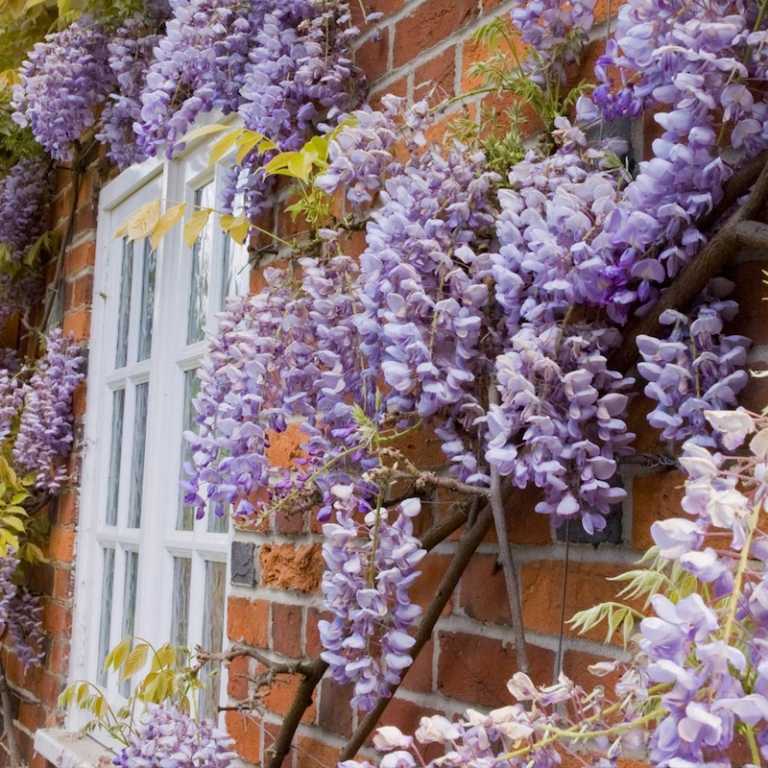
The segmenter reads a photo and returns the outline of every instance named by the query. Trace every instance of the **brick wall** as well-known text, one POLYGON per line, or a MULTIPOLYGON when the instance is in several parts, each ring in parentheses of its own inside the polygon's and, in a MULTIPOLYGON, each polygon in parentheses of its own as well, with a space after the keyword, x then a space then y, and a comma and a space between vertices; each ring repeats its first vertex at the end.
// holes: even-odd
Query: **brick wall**
MULTIPOLYGON (((70 482, 57 499, 49 505, 50 535, 46 554, 50 562, 35 569, 33 588, 44 595, 44 627, 47 634, 47 653, 42 668, 31 668, 25 673, 15 656, 6 649, 2 649, 2 660, 12 692, 16 714, 16 724, 22 754, 32 768, 44 768, 46 762, 33 752, 32 743, 35 729, 60 723, 61 714, 57 709, 57 698, 67 681, 72 620, 76 530, 78 511, 78 483, 86 386, 82 385, 75 394, 76 439, 70 462, 70 482)), ((86 343, 89 336, 96 234, 96 216, 102 166, 100 160, 95 156, 87 159, 74 211, 74 219, 70 242, 61 265, 59 286, 60 302, 55 305, 54 314, 62 323, 64 330, 86 343)), ((51 224, 63 240, 73 206, 74 192, 72 171, 60 170, 55 174, 53 200, 50 212, 51 224)), ((31 354, 34 342, 15 321, 5 332, 3 342, 31 354)), ((54 283, 56 268, 53 262, 49 270, 49 286, 54 283)), ((34 320, 38 321, 42 314, 41 305, 34 320)))
MULTIPOLYGON (((655 520, 676 513, 683 477, 678 471, 625 470, 626 500, 613 525, 613 543, 568 545, 567 579, 565 571, 566 545, 551 532, 547 518, 534 514, 535 494, 518 494, 508 500, 508 525, 521 580, 531 668, 540 683, 554 678, 559 656, 566 672, 588 685, 587 665, 597 658, 617 655, 621 649, 604 645, 599 634, 579 639, 562 625, 562 618, 615 594, 606 578, 625 569, 649 543, 649 525, 655 520)), ((515 670, 514 646, 494 534, 488 534, 445 609, 430 640, 381 720, 411 729, 421 715, 436 712, 455 714, 469 706, 492 707, 510 702, 504 683, 515 670)), ((259 530, 237 529, 232 545, 226 631, 228 638, 288 659, 316 656, 320 651, 317 623, 323 609, 318 589, 322 567, 320 530, 308 514, 284 514, 259 530)), ((467 71, 484 53, 470 40, 474 30, 494 14, 506 14, 512 3, 495 0, 365 0, 367 9, 386 14, 361 37, 356 56, 370 77, 372 102, 389 92, 415 99, 431 93, 436 100, 472 90, 477 86, 467 71)), ((36 586, 46 594, 45 624, 51 638, 44 668, 24 674, 7 651, 2 656, 15 697, 23 750, 34 768, 43 768, 44 761, 30 753, 34 729, 57 722, 56 699, 67 677, 69 653, 80 440, 72 459, 73 483, 51 508, 50 564, 38 569, 36 586)), ((63 326, 86 341, 90 324, 97 202, 102 166, 93 157, 78 197, 73 238, 63 265, 63 326)), ((339 749, 358 722, 349 705, 350 690, 323 679, 299 728, 287 768, 333 766, 339 749)), ((250 715, 228 710, 225 719, 241 756, 253 765, 262 762, 297 688, 299 679, 282 675, 263 698, 263 710, 250 715)), ((767 305, 762 300, 762 264, 745 258, 731 270, 743 308, 737 331, 749 334, 758 345, 752 354, 757 366, 768 363, 767 305)), ((456 548, 455 537, 437 547, 424 561, 415 594, 422 605, 429 601, 456 548)), ((253 695, 251 678, 259 672, 253 660, 237 659, 229 667, 227 696, 232 707, 253 695)), ((73 196, 71 173, 58 172, 52 216, 55 227, 64 232, 73 196)), ((649 404, 640 399, 634 403, 631 427, 638 435, 638 451, 657 451, 657 434, 644 423, 649 404)), ((768 394, 768 379, 752 383, 743 400, 748 407, 761 408, 768 394)), ((272 446, 272 461, 285 461, 294 445, 290 431, 272 446)), ((480 108, 495 105, 489 95, 476 95, 456 107, 476 116, 480 108)), ((75 398, 79 432, 82 426, 85 388, 75 398)), ((16 327, 5 330, 21 345, 29 343, 16 327)), ((429 447, 421 440, 412 447, 421 452, 429 447)))

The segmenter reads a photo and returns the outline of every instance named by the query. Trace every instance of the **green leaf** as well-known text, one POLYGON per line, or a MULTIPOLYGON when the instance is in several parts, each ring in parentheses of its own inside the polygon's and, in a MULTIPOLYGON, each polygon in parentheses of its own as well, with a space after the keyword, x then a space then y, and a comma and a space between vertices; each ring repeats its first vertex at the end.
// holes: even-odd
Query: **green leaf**
POLYGON ((150 236, 150 244, 153 249, 157 249, 162 239, 183 216, 187 206, 183 202, 169 207, 163 215, 159 217, 152 230, 150 236))
POLYGON ((188 247, 193 247, 198 237, 204 228, 213 210, 209 208, 203 208, 192 213, 184 226, 183 240, 188 247))

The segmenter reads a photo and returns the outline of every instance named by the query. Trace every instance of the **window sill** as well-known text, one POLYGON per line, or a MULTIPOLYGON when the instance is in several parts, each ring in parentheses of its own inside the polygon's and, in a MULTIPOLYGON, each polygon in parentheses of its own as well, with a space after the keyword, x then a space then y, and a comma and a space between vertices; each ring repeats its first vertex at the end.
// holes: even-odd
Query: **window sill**
POLYGON ((40 729, 35 733, 34 749, 56 768, 105 768, 112 765, 114 754, 90 737, 62 729, 40 729))

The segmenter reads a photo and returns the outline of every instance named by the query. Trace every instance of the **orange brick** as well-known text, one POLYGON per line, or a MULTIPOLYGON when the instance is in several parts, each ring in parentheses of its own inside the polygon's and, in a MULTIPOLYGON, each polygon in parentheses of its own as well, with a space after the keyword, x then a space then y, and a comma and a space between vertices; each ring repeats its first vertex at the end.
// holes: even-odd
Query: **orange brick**
POLYGON ((94 266, 96 257, 96 244, 94 240, 91 240, 81 243, 77 246, 68 250, 64 262, 64 276, 75 275, 85 268, 94 266))
POLYGON ((383 88, 381 88, 370 95, 369 100, 370 106, 374 109, 379 109, 381 106, 381 99, 386 95, 393 95, 399 97, 406 97, 407 93, 407 81, 404 76, 383 88))
POLYGON ((227 622, 227 633, 230 640, 237 642, 241 642, 254 647, 266 648, 268 644, 269 610, 269 603, 262 600, 251 601, 241 597, 230 597, 228 601, 227 622))
POLYGON ((682 515, 681 502, 684 492, 685 473, 674 470, 634 477, 633 484, 632 544, 635 549, 644 550, 654 544, 650 534, 650 527, 654 522, 682 515))
POLYGON ((81 308, 76 310, 65 313, 63 323, 63 330, 65 334, 72 334, 76 340, 81 341, 86 340, 90 334, 90 325, 91 315, 89 309, 81 308))
MULTIPOLYGON (((463 44, 462 56, 461 92, 466 93, 485 85, 484 79, 473 72, 476 65, 488 60, 497 49, 509 55, 511 63, 512 54, 506 42, 502 40, 495 49, 485 44, 468 38, 463 44)), ((521 61, 526 57, 526 47, 520 38, 519 34, 510 17, 506 15, 504 19, 506 33, 509 39, 514 46, 514 54, 521 61)))
POLYGON ((374 82, 387 72, 389 43, 389 30, 385 27, 376 35, 368 39, 355 53, 355 61, 364 71, 370 83, 374 82))
POLYGON ((276 602, 272 604, 272 629, 273 649, 277 652, 293 658, 301 657, 303 610, 301 606, 283 604, 276 602))
POLYGON ((265 586, 281 589, 289 589, 301 592, 312 592, 318 589, 324 567, 321 548, 319 544, 302 545, 297 547, 290 544, 265 544, 260 547, 261 582, 265 586))
POLYGON ((59 562, 69 563, 73 561, 76 532, 73 526, 54 525, 51 529, 48 545, 48 554, 51 560, 59 562))
POLYGON ((249 688, 248 682, 249 670, 249 658, 242 656, 238 656, 231 661, 228 666, 228 684, 227 691, 229 696, 236 700, 241 701, 245 700, 248 696, 249 688))
POLYGON ((83 380, 76 389, 73 394, 73 404, 72 408, 75 419, 80 420, 84 417, 87 402, 86 391, 86 384, 83 380))
MULTIPOLYGON (((269 691, 263 698, 263 702, 267 709, 281 716, 285 716, 293 703, 300 684, 303 679, 302 675, 278 675, 269 691)), ((302 723, 314 723, 317 712, 316 708, 317 688, 313 693, 313 702, 306 710, 302 718, 302 723)))
POLYGON ((338 762, 338 749, 332 745, 318 739, 307 736, 300 736, 296 742, 295 747, 295 768, 318 768, 318 766, 336 766, 338 762))
MULTIPOLYGON (((420 575, 412 587, 410 592, 412 600, 424 608, 430 603, 436 593, 441 580, 451 560, 450 556, 431 552, 419 564, 420 575)), ((442 613, 443 616, 450 615, 454 604, 449 599, 442 613)))
POLYGON ((71 624, 72 616, 71 609, 48 599, 45 603, 43 611, 43 624, 44 628, 49 634, 56 635, 69 632, 71 628, 71 624))
POLYGON ((60 568, 53 568, 53 584, 52 595, 55 599, 64 601, 72 598, 73 575, 72 571, 60 568))
POLYGON ((399 67, 408 62, 424 51, 437 44, 455 31, 466 25, 477 17, 477 0, 430 0, 416 7, 413 12, 398 22, 396 26, 394 54, 394 68, 399 67))
POLYGON ((254 764, 261 763, 262 728, 261 723, 252 716, 244 713, 230 711, 225 714, 226 730, 235 742, 234 747, 238 754, 245 760, 254 764))

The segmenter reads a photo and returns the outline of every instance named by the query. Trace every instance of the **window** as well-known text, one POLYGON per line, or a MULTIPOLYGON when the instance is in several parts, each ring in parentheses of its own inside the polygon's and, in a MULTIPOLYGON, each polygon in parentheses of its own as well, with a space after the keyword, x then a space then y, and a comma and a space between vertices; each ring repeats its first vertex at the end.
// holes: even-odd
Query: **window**
MULTIPOLYGON (((208 148, 200 145, 176 161, 150 161, 128 169, 103 190, 101 197, 86 416, 86 453, 83 464, 72 677, 97 680, 116 704, 129 693, 128 684, 103 671, 104 656, 125 636, 134 635, 156 644, 202 645, 219 651, 223 641, 228 541, 228 518, 195 519, 192 509, 185 505, 179 483, 191 454, 181 435, 194 424, 193 400, 199 388, 196 372, 206 348, 206 336, 213 328, 227 297, 248 290, 247 253, 216 226, 214 213, 192 247, 184 246, 180 225, 170 232, 155 251, 147 240, 116 239, 113 234, 136 209, 155 199, 164 198, 168 205, 185 200, 188 214, 197 207, 214 208, 224 173, 208 167, 208 148)), ((201 696, 200 705, 206 716, 216 715, 220 693, 216 690, 201 696)))

